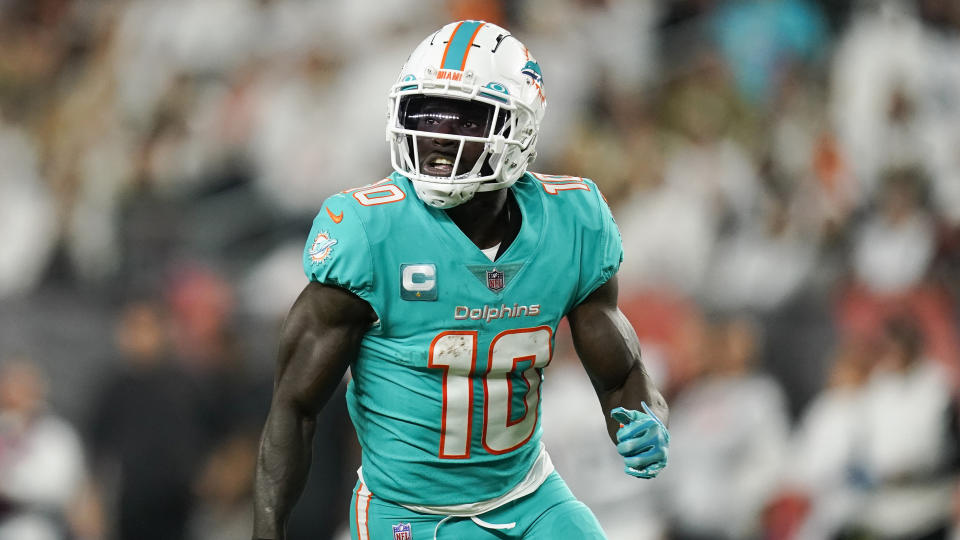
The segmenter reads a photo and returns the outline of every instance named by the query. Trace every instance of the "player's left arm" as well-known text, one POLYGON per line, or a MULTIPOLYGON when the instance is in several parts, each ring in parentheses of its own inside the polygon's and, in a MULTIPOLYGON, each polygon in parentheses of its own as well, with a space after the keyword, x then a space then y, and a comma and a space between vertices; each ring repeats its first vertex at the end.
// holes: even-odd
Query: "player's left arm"
POLYGON ((652 478, 666 465, 669 436, 666 426, 669 411, 666 401, 649 376, 642 363, 639 342, 635 330, 617 306, 618 288, 617 277, 613 276, 567 314, 575 348, 598 396, 603 411, 609 434, 624 459, 627 473, 637 477, 652 478))

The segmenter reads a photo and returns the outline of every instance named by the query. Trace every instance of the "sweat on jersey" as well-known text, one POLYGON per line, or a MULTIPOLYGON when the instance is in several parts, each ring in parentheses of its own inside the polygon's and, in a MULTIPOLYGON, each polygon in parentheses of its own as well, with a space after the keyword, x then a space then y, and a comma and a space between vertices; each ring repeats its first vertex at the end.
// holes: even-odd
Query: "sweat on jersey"
POLYGON ((556 327, 562 318, 616 272, 622 259, 621 237, 607 205, 594 183, 588 179, 527 173, 511 186, 522 214, 522 225, 514 242, 493 263, 444 212, 421 203, 408 179, 396 173, 376 184, 339 193, 326 200, 315 219, 302 259, 309 280, 345 288, 371 304, 380 320, 364 335, 347 392, 348 408, 362 448, 363 478, 372 494, 397 503, 435 506, 465 504, 499 497, 523 480, 540 449, 540 385, 552 355, 556 327))

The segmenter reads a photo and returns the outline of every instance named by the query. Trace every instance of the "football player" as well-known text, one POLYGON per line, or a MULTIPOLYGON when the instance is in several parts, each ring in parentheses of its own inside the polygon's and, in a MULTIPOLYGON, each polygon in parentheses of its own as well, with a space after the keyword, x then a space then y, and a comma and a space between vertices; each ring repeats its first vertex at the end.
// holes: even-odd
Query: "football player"
POLYGON ((307 476, 315 416, 350 368, 347 402, 362 449, 362 464, 351 504, 351 534, 357 540, 451 538, 595 539, 606 538, 592 512, 571 494, 540 441, 541 381, 551 358, 557 325, 567 316, 578 354, 598 396, 611 439, 623 457, 627 475, 653 478, 667 463, 667 405, 643 368, 636 334, 618 308, 616 274, 622 258, 620 233, 597 186, 586 178, 529 173, 547 100, 541 68, 525 46, 505 29, 482 21, 459 21, 428 35, 414 50, 389 93, 388 139, 394 173, 379 182, 332 196, 323 203, 307 241, 302 263, 310 281, 291 309, 282 331, 273 399, 262 439, 256 474, 254 539, 284 539, 284 524, 307 476))

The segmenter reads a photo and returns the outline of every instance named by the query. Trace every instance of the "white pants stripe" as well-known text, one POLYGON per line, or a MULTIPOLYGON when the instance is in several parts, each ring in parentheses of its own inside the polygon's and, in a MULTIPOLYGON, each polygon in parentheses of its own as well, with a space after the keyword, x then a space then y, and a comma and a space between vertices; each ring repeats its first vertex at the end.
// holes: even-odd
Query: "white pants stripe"
POLYGON ((358 540, 369 540, 369 534, 368 513, 370 502, 372 496, 371 492, 367 489, 366 485, 361 482, 356 493, 356 504, 355 508, 356 520, 356 528, 358 536, 358 540))

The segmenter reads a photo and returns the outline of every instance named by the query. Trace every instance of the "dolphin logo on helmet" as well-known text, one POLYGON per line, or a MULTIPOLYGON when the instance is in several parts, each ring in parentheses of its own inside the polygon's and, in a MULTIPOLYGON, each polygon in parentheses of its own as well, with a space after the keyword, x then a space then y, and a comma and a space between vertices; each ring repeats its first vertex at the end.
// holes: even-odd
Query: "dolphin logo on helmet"
POLYGON ((537 62, 533 60, 528 60, 521 71, 521 73, 531 78, 534 82, 538 84, 542 84, 543 80, 541 68, 537 62))

